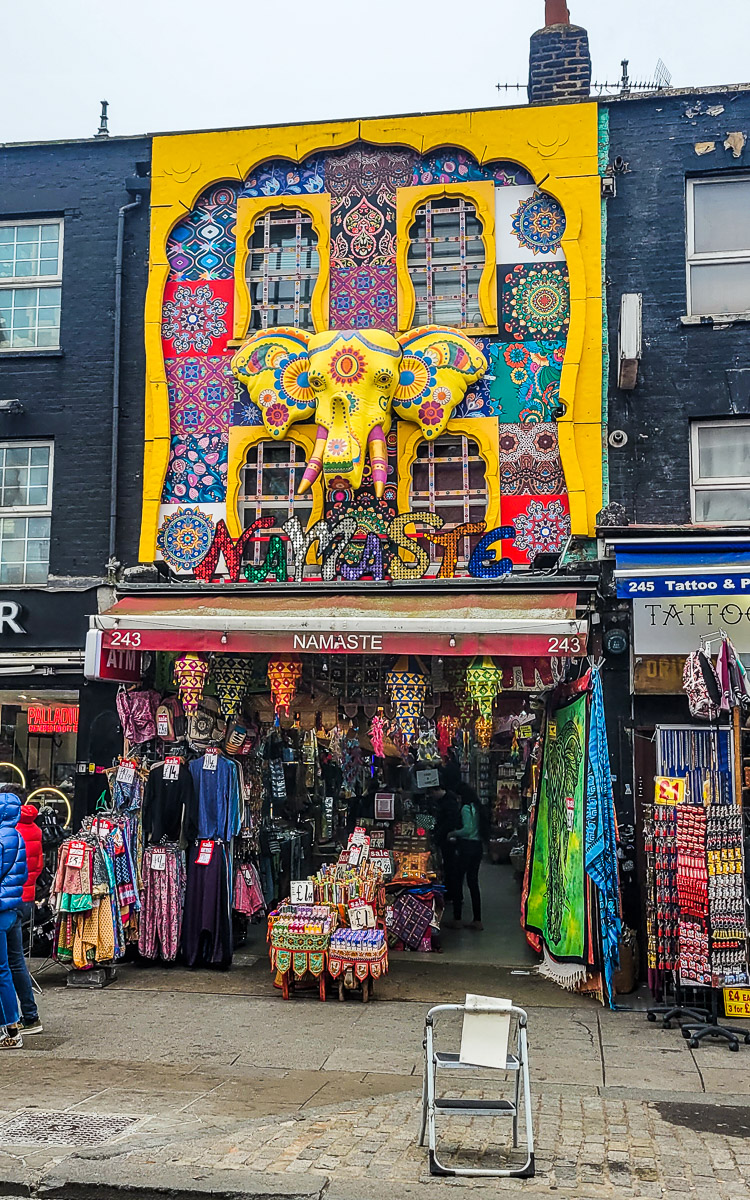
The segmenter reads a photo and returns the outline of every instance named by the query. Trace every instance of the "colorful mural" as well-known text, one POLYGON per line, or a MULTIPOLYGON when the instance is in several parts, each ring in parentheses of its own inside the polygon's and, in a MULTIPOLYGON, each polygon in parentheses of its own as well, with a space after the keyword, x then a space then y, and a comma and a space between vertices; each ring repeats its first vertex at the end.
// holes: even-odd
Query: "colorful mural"
MULTIPOLYGON (((310 492, 313 504, 299 513, 307 536, 323 521, 329 531, 353 520, 354 533, 338 551, 335 578, 385 577, 404 569, 439 577, 441 553, 458 574, 471 574, 470 563, 516 570, 565 545, 574 524, 589 526, 598 484, 581 465, 578 430, 558 426, 572 408, 581 361, 566 363, 573 308, 566 231, 571 211, 580 232, 580 206, 571 192, 568 212, 564 196, 567 167, 550 181, 555 155, 573 153, 562 136, 519 139, 517 113, 507 138, 501 136, 505 114, 496 114, 498 128, 485 145, 508 146, 508 157, 472 154, 469 143, 418 153, 418 129, 431 118, 410 118, 415 132, 384 145, 362 140, 338 150, 319 149, 300 158, 268 154, 238 178, 221 178, 212 163, 234 173, 240 160, 218 149, 231 135, 183 135, 183 164, 171 167, 175 139, 156 139, 155 188, 182 204, 182 214, 166 231, 152 230, 151 312, 159 289, 160 344, 149 343, 152 380, 163 374, 166 405, 150 394, 161 432, 148 443, 142 557, 161 556, 179 573, 194 572, 209 530, 236 541, 242 533, 243 467, 253 446, 292 441, 303 450, 302 468, 283 479, 266 454, 270 493, 259 475, 254 513, 274 519, 254 532, 273 553, 274 578, 279 578, 279 540, 287 549, 289 576, 332 577, 321 542, 309 541, 301 568, 283 518, 294 518, 294 495, 310 492), (497 265, 497 330, 399 330, 398 196, 411 187, 435 199, 435 227, 424 251, 436 260, 454 254, 452 229, 441 236, 440 211, 462 186, 494 185, 495 227, 483 246, 494 248, 497 265), (269 202, 256 212, 273 212, 273 198, 282 198, 288 221, 302 220, 311 202, 330 204, 330 244, 319 249, 328 278, 326 327, 304 328, 237 333, 249 303, 237 308, 239 289, 247 288, 237 254, 238 201, 269 202), (425 458, 419 441, 435 440, 428 486, 416 526, 409 483, 425 458), (466 499, 463 522, 459 517, 471 458, 486 476, 473 490, 486 496, 483 523, 466 499), (451 374, 442 353, 465 355, 468 370, 451 374), (408 552, 392 533, 409 509, 408 552), (373 381, 384 354, 393 369, 388 380, 373 381), (363 401, 363 387, 374 389, 373 407, 363 401), (158 263, 158 238, 166 255, 166 272, 158 263), (201 174, 214 180, 195 191, 201 174), (524 144, 518 163, 509 156, 524 144)), ((292 263, 310 250, 300 245, 298 224, 296 250, 289 239, 266 260, 298 302, 301 283, 292 263)), ((578 155, 590 137, 595 153, 595 116, 576 132, 578 155)), ((578 233, 573 245, 579 297, 582 259, 578 233)), ((436 295, 457 284, 436 274, 436 295)), ((590 245, 598 244, 599 229, 587 230, 590 245)), ((529 123, 539 125, 539 110, 529 110, 529 123)))

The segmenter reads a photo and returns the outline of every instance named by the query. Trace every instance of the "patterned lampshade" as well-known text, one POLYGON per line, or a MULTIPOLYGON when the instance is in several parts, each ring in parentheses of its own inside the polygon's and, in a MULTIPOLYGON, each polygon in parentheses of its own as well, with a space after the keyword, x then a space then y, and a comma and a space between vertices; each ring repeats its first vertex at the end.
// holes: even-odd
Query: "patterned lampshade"
POLYGON ((288 717, 291 703, 296 693, 302 674, 302 661, 291 656, 286 656, 270 660, 268 666, 268 679, 276 713, 283 709, 288 717))
POLYGON ((187 652, 175 660, 174 669, 175 680, 178 686, 179 696, 185 712, 188 716, 195 713, 199 702, 203 695, 206 680, 208 673, 208 662, 198 654, 187 652))
POLYGON ((247 691, 250 675, 249 660, 233 655, 215 654, 211 660, 211 677, 216 689, 222 713, 228 717, 241 713, 242 701, 247 691))
POLYGON ((491 719, 495 697, 502 691, 502 671, 496 665, 491 657, 486 656, 482 658, 475 657, 467 670, 466 682, 468 691, 479 708, 480 716, 485 719, 491 719))
POLYGON ((396 723, 404 736, 410 740, 416 735, 418 719, 421 714, 429 684, 428 680, 424 675, 410 670, 407 657, 401 657, 386 675, 386 683, 395 712, 396 723))

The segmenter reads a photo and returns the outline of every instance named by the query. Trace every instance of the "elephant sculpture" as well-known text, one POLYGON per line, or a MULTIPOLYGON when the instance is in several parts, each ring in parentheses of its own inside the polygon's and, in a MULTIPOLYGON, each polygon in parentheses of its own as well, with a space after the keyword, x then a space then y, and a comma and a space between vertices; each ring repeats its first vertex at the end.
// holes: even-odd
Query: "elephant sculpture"
POLYGON ((232 370, 259 408, 265 428, 274 439, 285 439, 293 422, 314 420, 318 423, 315 445, 299 487, 300 495, 309 489, 322 473, 325 482, 346 480, 355 490, 360 487, 368 453, 376 496, 383 495, 387 474, 386 438, 395 415, 419 425, 431 441, 440 435, 468 389, 488 369, 485 357, 470 339, 455 329, 429 325, 397 336, 378 329, 328 331, 314 334, 288 327, 256 332, 250 336, 232 358, 232 370))

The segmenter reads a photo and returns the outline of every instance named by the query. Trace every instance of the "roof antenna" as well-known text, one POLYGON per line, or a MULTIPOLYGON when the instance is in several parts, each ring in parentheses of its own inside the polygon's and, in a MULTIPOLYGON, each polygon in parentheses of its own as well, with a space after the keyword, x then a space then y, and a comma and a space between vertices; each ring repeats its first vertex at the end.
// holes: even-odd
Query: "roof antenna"
POLYGON ((99 127, 95 135, 98 138, 105 138, 109 137, 108 122, 108 100, 100 100, 101 110, 99 127))
POLYGON ((629 95, 631 91, 631 83, 628 72, 629 64, 629 60, 623 59, 621 63, 622 71, 622 76, 620 86, 621 95, 629 95))

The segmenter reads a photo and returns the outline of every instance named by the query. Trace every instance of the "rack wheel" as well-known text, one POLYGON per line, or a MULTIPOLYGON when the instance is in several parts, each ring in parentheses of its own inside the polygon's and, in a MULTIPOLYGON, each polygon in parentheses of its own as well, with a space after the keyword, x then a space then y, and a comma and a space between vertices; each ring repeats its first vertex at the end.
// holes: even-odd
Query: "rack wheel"
POLYGON ((735 1052, 739 1052, 739 1043, 740 1042, 736 1041, 729 1042, 729 1047, 730 1051, 735 1052))
POLYGON ((663 1029, 667 1030, 671 1030, 672 1026, 671 1021, 665 1021, 667 1020, 663 1021, 663 1029))
POLYGON ((692 1049, 696 1049, 700 1047, 700 1043, 698 1039, 691 1037, 689 1041, 689 1047, 692 1049))
POLYGON ((681 1032, 684 1039, 687 1040, 690 1038, 690 1030, 686 1027, 682 1027, 681 1032))
POLYGON ((647 1012, 646 1015, 648 1021, 652 1023, 656 1023, 656 1014, 651 1012, 647 1012))

